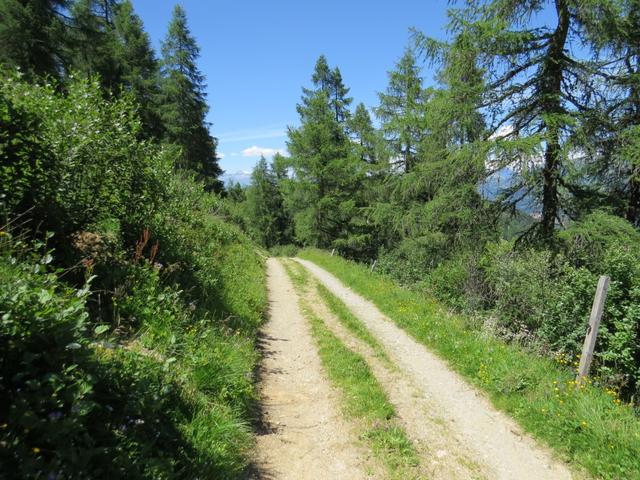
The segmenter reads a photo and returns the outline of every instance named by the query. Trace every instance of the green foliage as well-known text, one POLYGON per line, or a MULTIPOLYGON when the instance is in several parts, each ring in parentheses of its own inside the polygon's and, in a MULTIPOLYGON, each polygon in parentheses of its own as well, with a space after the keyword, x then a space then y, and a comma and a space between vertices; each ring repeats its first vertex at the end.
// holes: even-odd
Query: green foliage
POLYGON ((12 128, 11 134, 17 138, 30 138, 3 151, 7 159, 2 168, 6 176, 3 187, 14 181, 23 188, 5 190, 8 204, 20 209, 16 213, 29 211, 28 215, 39 223, 42 229, 56 232, 55 243, 65 253, 71 233, 88 229, 93 225, 109 219, 115 219, 129 231, 127 226, 144 223, 161 199, 159 188, 160 178, 171 170, 171 161, 154 146, 139 139, 140 125, 134 106, 128 99, 117 99, 105 103, 97 81, 78 80, 70 84, 66 95, 57 94, 53 85, 32 86, 11 77, 3 79, 0 89, 12 128), (37 127, 37 142, 33 131, 37 127))
POLYGON ((246 207, 247 217, 246 222, 252 237, 265 247, 270 248, 276 245, 289 243, 292 239, 291 220, 285 207, 281 184, 283 179, 279 179, 273 167, 268 165, 263 156, 260 160, 254 168, 251 177, 251 185, 246 191, 246 207))
POLYGON ((499 326, 505 328, 510 334, 525 338, 533 331, 541 326, 542 313, 545 309, 554 285, 552 278, 553 273, 553 261, 551 252, 545 250, 539 251, 531 249, 520 251, 514 251, 512 243, 504 241, 488 245, 481 261, 481 266, 486 280, 494 314, 498 320, 499 326))
POLYGON ((161 149, 140 139, 141 127, 134 104, 126 97, 106 102, 97 82, 74 81, 63 95, 49 85, 28 85, 10 76, 0 86, 0 120, 6 127, 1 136, 3 211, 11 220, 21 213, 19 227, 0 229, 0 341, 3 345, 0 412, 0 440, 8 447, 0 455, 0 465, 7 478, 50 476, 54 478, 236 478, 247 467, 252 440, 248 423, 254 409, 253 373, 257 359, 254 339, 266 307, 263 256, 248 239, 217 216, 221 200, 205 192, 203 185, 189 176, 173 174, 172 148, 161 149), (45 238, 56 250, 30 257, 29 252, 42 249, 7 240, 11 234, 45 238), (66 270, 47 270, 49 262, 66 270), (91 278, 92 291, 82 285, 91 278), (52 231, 46 237, 36 229, 52 231))
POLYGON ((279 257, 295 257, 300 249, 296 245, 290 244, 285 245, 277 245, 271 248, 269 252, 272 256, 279 257))
POLYGON ((385 93, 379 93, 380 106, 376 108, 376 114, 382 122, 382 131, 388 140, 394 157, 405 173, 411 171, 417 162, 417 149, 426 131, 422 117, 423 111, 422 106, 425 101, 425 96, 415 54, 407 49, 401 59, 397 62, 395 70, 389 72, 389 84, 385 93))
POLYGON ((297 106, 302 123, 299 128, 289 130, 288 148, 291 155, 290 163, 294 177, 287 185, 285 204, 293 216, 296 239, 303 244, 327 247, 333 245, 350 252, 357 252, 363 248, 357 234, 364 233, 358 230, 360 208, 359 187, 365 175, 365 163, 359 159, 347 134, 345 122, 348 116, 344 109, 351 101, 345 97, 347 91, 336 71, 330 74, 325 60, 322 56, 318 61, 313 77, 315 90, 304 89, 303 102, 297 106))
POLYGON ((116 51, 118 47, 118 40, 115 34, 113 22, 115 16, 114 11, 114 0, 76 0, 70 5, 71 15, 71 26, 68 30, 68 44, 69 70, 80 73, 86 78, 98 77, 105 90, 116 92, 121 81, 121 66, 116 51))
POLYGON ((165 132, 165 141, 179 145, 181 149, 180 160, 176 163, 179 167, 192 170, 198 173, 200 179, 206 182, 209 191, 222 191, 222 184, 217 178, 222 172, 217 162, 216 151, 217 140, 210 135, 205 118, 208 111, 205 89, 204 78, 197 66, 197 60, 199 56, 199 48, 189 30, 185 11, 177 4, 166 37, 162 45, 161 80, 161 103, 160 112, 165 132))
POLYGON ((132 3, 128 0, 124 0, 118 7, 114 21, 115 34, 118 40, 115 46, 115 55, 120 65, 120 80, 124 91, 129 92, 135 99, 143 126, 143 134, 148 137, 161 138, 163 129, 158 112, 159 108, 158 104, 159 88, 158 84, 159 66, 152 48, 148 34, 144 30, 141 19, 135 14, 132 3))
POLYGON ((418 287, 426 288, 436 297, 455 309, 463 310, 478 307, 481 299, 479 294, 474 303, 471 293, 478 289, 478 286, 473 284, 476 279, 473 274, 473 270, 476 262, 472 255, 467 252, 461 252, 452 258, 444 261, 428 273, 424 282, 419 283, 418 287))
POLYGON ((578 265, 583 265, 598 272, 604 272, 599 263, 607 250, 616 245, 623 246, 636 254, 640 256, 640 233, 627 221, 622 218, 599 211, 596 211, 573 223, 565 230, 559 232, 559 238, 568 258, 578 265))
POLYGON ((63 65, 63 49, 66 33, 62 16, 66 0, 25 1, 19 0, 5 0, 0 3, 0 64, 19 69, 31 79, 43 75, 58 76, 63 65))

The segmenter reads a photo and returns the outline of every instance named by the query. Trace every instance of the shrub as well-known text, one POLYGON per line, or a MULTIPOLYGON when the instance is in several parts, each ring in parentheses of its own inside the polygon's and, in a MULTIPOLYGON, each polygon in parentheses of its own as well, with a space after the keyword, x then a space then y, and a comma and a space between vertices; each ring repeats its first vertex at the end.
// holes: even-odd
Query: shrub
POLYGON ((501 242, 488 244, 480 263, 484 278, 486 279, 489 304, 492 306, 491 313, 498 321, 498 325, 511 334, 521 337, 527 337, 541 325, 542 316, 554 286, 553 281, 555 274, 551 251, 539 251, 531 249, 523 250, 514 250, 512 242, 503 241, 501 242))
POLYGON ((285 245, 277 245, 270 248, 269 252, 272 256, 279 257, 295 257, 299 251, 299 247, 295 245, 291 244, 285 245))
POLYGON ((202 184, 172 171, 172 151, 139 140, 140 128, 134 106, 126 99, 105 101, 95 81, 72 81, 63 95, 50 85, 32 86, 7 77, 0 84, 0 126, 11 126, 9 137, 0 129, 0 185, 7 194, 3 205, 11 219, 22 213, 33 222, 20 226, 20 236, 37 238, 50 228, 56 250, 34 256, 41 248, 24 247, 21 256, 13 254, 17 244, 0 228, 0 347, 4 353, 0 360, 0 469, 7 478, 235 478, 247 467, 252 438, 247 424, 254 403, 253 371, 256 363, 255 336, 266 307, 263 257, 252 242, 217 216, 220 199, 204 192, 202 184), (82 286, 90 278, 93 292, 82 286))

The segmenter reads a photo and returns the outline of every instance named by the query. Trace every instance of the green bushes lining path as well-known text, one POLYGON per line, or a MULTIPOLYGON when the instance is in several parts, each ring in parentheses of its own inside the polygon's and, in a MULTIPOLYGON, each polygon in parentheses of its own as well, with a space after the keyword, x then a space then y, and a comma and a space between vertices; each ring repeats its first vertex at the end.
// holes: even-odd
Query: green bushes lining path
POLYGON ((0 315, 0 469, 3 478, 116 478, 149 479, 239 478, 249 464, 253 443, 251 428, 255 397, 253 374, 258 356, 255 349, 256 333, 266 310, 264 255, 237 229, 217 217, 220 201, 187 173, 174 173, 175 148, 142 141, 135 106, 126 98, 107 101, 97 82, 84 80, 70 82, 62 93, 53 85, 29 85, 14 77, 0 77, 0 315))
POLYGON ((419 341, 437 353, 448 362, 451 367, 488 394, 495 405, 512 416, 528 431, 552 447, 563 457, 584 468, 597 478, 615 479, 624 478, 640 478, 640 421, 631 406, 622 404, 613 391, 589 384, 577 389, 574 381, 575 373, 564 358, 553 360, 539 357, 526 352, 515 344, 507 344, 491 336, 469 328, 469 323, 463 316, 450 314, 435 301, 424 294, 399 287, 388 277, 371 273, 367 267, 315 249, 301 251, 300 257, 314 262, 331 272, 347 285, 376 304, 378 308, 419 341))

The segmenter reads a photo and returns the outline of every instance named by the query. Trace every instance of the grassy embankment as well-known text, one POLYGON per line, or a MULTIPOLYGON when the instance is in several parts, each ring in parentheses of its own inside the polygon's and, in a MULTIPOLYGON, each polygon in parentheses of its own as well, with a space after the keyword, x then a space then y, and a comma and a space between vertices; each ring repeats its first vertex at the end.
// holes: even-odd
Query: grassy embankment
MULTIPOLYGON (((327 327, 321 318, 317 316, 304 298, 304 293, 316 287, 315 283, 304 268, 295 262, 285 261, 284 265, 297 290, 301 295, 301 306, 303 313, 310 323, 313 337, 317 343, 321 360, 331 382, 341 391, 345 415, 358 422, 360 436, 376 457, 383 462, 390 477, 400 479, 417 477, 418 458, 414 448, 403 429, 396 423, 395 410, 364 359, 345 346, 327 327)), ((356 323, 351 320, 352 329, 356 323)), ((343 317, 338 317, 344 324, 343 317)))
POLYGON ((640 478, 640 423, 631 406, 622 404, 615 393, 590 384, 576 387, 574 380, 576 372, 561 359, 555 360, 538 357, 525 351, 517 345, 510 345, 472 329, 463 316, 451 314, 434 300, 421 293, 402 288, 386 277, 371 273, 367 267, 318 250, 304 250, 298 255, 315 263, 331 272, 343 282, 372 302, 409 334, 445 359, 451 367, 488 395, 496 407, 510 414, 529 432, 555 449, 560 456, 585 469, 596 477, 609 479, 640 478))
POLYGON ((240 231, 217 216, 221 201, 187 173, 176 172, 177 149, 143 139, 136 106, 127 98, 116 99, 102 92, 97 81, 76 80, 63 86, 26 84, 18 77, 0 78, 0 306, 0 469, 2 478, 115 478, 148 479, 238 478, 243 476, 254 449, 251 423, 255 398, 253 371, 258 358, 255 347, 256 333, 266 309, 264 257, 240 231))

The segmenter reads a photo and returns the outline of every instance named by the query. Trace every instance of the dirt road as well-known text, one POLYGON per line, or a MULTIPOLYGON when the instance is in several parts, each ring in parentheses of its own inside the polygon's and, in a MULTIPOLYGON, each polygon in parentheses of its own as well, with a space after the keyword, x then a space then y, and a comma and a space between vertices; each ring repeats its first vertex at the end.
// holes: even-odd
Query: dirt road
POLYGON ((369 478, 364 472, 366 454, 356 443, 350 434, 350 426, 342 419, 335 393, 324 376, 319 358, 307 324, 299 308, 296 293, 282 265, 276 259, 269 259, 267 265, 270 317, 262 332, 261 338, 263 357, 261 369, 260 393, 262 402, 264 431, 257 438, 256 478, 265 479, 317 480, 336 479, 355 480, 369 478))
MULTIPOLYGON (((321 283, 346 304, 383 346, 395 368, 388 368, 362 343, 349 334, 321 303, 318 298, 311 299, 317 313, 345 345, 364 357, 396 408, 398 416, 427 466, 430 479, 464 479, 471 478, 537 480, 572 479, 570 470, 520 429, 514 421, 494 408, 486 398, 448 368, 446 364, 399 328, 372 304, 345 286, 332 275, 311 262, 297 259, 321 283)), ((271 318, 265 329, 265 354, 261 387, 267 424, 275 428, 273 433, 258 437, 258 447, 262 478, 334 479, 372 478, 364 466, 366 454, 350 433, 352 428, 340 417, 336 395, 327 382, 306 323, 298 308, 296 293, 282 266, 271 258, 268 263, 271 318)))

